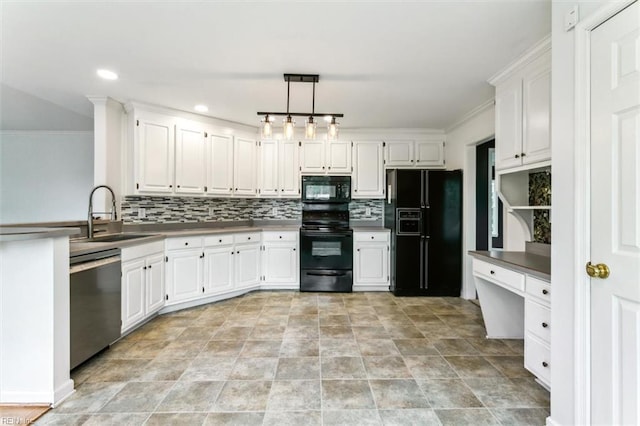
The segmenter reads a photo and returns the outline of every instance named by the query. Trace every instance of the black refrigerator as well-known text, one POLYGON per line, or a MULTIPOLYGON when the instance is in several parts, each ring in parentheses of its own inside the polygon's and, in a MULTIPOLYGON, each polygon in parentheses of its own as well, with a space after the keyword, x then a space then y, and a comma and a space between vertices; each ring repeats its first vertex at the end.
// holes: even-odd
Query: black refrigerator
POLYGON ((385 227, 391 230, 391 258, 390 289, 396 296, 460 296, 462 275, 462 170, 448 171, 426 170, 407 170, 393 169, 386 172, 387 195, 384 220, 385 227))

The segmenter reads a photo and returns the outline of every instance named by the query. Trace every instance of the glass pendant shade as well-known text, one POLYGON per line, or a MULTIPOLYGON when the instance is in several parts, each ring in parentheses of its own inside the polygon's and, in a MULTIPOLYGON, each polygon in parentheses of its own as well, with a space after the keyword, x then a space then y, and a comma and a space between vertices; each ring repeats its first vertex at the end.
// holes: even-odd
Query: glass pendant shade
POLYGON ((295 121, 294 120, 293 121, 291 116, 287 116, 283 121, 283 122, 284 129, 283 130, 285 139, 287 140, 291 140, 293 138, 294 134, 295 121))
POLYGON ((330 140, 337 140, 338 138, 338 123, 336 123, 335 117, 332 117, 331 121, 328 125, 327 132, 327 139, 330 140))
POLYGON ((310 116, 307 120, 305 124, 305 138, 308 139, 312 140, 316 138, 316 131, 317 123, 318 122, 314 121, 313 116, 310 116))
POLYGON ((262 122, 262 127, 261 132, 262 138, 266 139, 270 139, 272 136, 273 132, 273 128, 270 117, 266 116, 264 120, 262 122))

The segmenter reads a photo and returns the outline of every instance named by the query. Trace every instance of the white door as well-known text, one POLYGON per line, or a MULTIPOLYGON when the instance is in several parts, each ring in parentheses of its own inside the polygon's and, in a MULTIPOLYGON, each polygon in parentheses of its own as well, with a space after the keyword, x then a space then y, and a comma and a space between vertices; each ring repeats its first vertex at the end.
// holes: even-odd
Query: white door
POLYGON ((385 165, 388 167, 397 167, 414 166, 414 140, 399 140, 397 141, 385 141, 385 165))
POLYGON ((636 2, 592 31, 591 36, 591 174, 590 178, 591 192, 590 242, 592 264, 607 264, 611 274, 607 279, 590 278, 591 322, 591 422, 595 424, 640 425, 640 140, 640 4, 636 2))
POLYGON ((297 282, 298 258, 295 244, 265 244, 263 258, 263 271, 264 279, 267 284, 272 283, 293 283, 297 282))
POLYGON ((256 185, 256 151, 257 145, 255 141, 248 139, 236 138, 234 152, 234 194, 244 196, 255 196, 257 192, 256 185))
POLYGON ((245 244, 243 245, 237 245, 235 255, 235 283, 237 288, 241 288, 251 286, 259 283, 260 279, 260 245, 256 244, 245 244))
POLYGON ((144 314, 148 315, 158 310, 164 306, 165 296, 164 286, 165 282, 164 278, 165 262, 165 257, 163 252, 147 257, 146 264, 147 267, 146 272, 146 302, 147 306, 144 314))
POLYGON ((172 118, 159 115, 140 116, 136 121, 137 131, 137 175, 136 190, 143 192, 150 192, 171 193, 173 189, 174 167, 175 123, 172 118))
POLYGON ((202 249, 188 249, 169 252, 168 257, 167 279, 168 285, 168 304, 172 304, 178 302, 191 299, 199 296, 203 293, 202 264, 202 249))
POLYGON ((387 243, 377 243, 368 243, 356 244, 355 249, 354 263, 355 269, 355 284, 383 284, 388 283, 389 278, 388 265, 388 258, 387 243))
POLYGON ((550 55, 544 55, 531 64, 523 78, 523 113, 522 160, 523 164, 529 164, 551 159, 550 117, 551 77, 551 60, 550 55))
POLYGON ((503 169, 521 165, 522 131, 522 80, 517 77, 496 87, 495 104, 495 118, 496 122, 495 133, 495 163, 496 169, 503 169))
POLYGON ((208 135, 207 160, 207 187, 205 192, 208 194, 221 195, 231 195, 233 192, 233 176, 234 152, 233 137, 226 135, 212 135, 208 135))
POLYGON ((175 184, 176 184, 175 193, 199 194, 203 194, 206 179, 205 172, 205 134, 203 130, 196 125, 191 123, 182 123, 176 127, 175 184))
POLYGON ((416 155, 416 167, 440 167, 444 166, 444 142, 420 141, 415 143, 416 155))
POLYGON ((299 146, 297 141, 279 141, 279 177, 280 195, 285 197, 300 198, 300 183, 299 160, 299 146))
POLYGON ((382 142, 354 142, 354 169, 352 198, 384 198, 384 180, 383 157, 383 149, 382 142))
POLYGON ((144 318, 145 314, 145 263, 144 259, 137 259, 122 264, 122 297, 121 310, 122 330, 126 330, 130 326, 144 318))
POLYGON ((279 192, 278 177, 278 142, 274 140, 270 140, 268 141, 261 141, 259 147, 259 164, 259 194, 262 196, 277 196, 279 192))
POLYGON ((352 169, 351 164, 351 141, 326 141, 327 165, 327 170, 329 174, 351 174, 352 169))
POLYGON ((220 247, 213 247, 205 249, 204 267, 205 283, 205 291, 209 294, 215 294, 230 290, 233 286, 233 264, 234 258, 233 254, 234 246, 222 246, 220 247))
POLYGON ((306 173, 318 173, 323 174, 326 172, 325 163, 325 142, 321 140, 319 141, 306 141, 302 143, 301 152, 301 160, 300 162, 301 172, 306 173))

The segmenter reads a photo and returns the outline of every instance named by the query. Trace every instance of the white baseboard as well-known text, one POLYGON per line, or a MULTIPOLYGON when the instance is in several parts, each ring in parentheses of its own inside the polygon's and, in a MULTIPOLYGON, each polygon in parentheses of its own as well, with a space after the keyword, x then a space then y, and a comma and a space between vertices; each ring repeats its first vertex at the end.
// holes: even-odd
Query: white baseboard
POLYGON ((551 417, 552 416, 550 416, 546 418, 546 426, 561 426, 560 423, 555 422, 551 417))
POLYGON ((54 401, 51 407, 55 407, 63 402, 75 392, 74 385, 74 381, 70 378, 57 388, 54 392, 54 401))

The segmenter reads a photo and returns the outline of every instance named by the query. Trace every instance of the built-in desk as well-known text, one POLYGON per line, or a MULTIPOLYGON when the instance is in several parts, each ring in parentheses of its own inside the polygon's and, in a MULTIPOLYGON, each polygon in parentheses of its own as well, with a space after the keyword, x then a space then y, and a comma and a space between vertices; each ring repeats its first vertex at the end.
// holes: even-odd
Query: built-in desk
POLYGON ((550 332, 551 328, 550 315, 551 290, 550 281, 550 257, 523 252, 483 251, 470 251, 469 253, 473 258, 473 273, 488 338, 525 338, 525 367, 539 378, 541 383, 550 389, 550 332))

